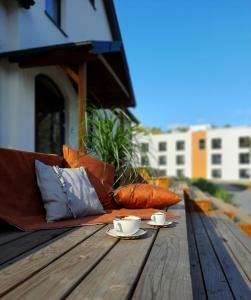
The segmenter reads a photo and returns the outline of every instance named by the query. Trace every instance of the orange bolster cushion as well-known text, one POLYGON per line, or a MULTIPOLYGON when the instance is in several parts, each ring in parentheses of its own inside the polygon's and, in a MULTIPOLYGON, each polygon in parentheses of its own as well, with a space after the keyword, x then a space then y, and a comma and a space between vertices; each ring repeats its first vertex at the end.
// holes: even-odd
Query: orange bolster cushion
POLYGON ((114 198, 117 204, 122 207, 130 209, 155 208, 161 209, 175 204, 181 201, 181 197, 178 195, 164 188, 148 184, 130 184, 125 186, 120 187, 114 191, 114 198))
POLYGON ((111 194, 114 181, 115 170, 113 166, 84 153, 71 148, 66 145, 63 145, 64 167, 69 168, 73 168, 84 167, 86 171, 88 177, 92 185, 95 189, 100 201, 101 201, 102 205, 105 209, 112 209, 117 208, 116 204, 113 200, 113 198, 111 194))

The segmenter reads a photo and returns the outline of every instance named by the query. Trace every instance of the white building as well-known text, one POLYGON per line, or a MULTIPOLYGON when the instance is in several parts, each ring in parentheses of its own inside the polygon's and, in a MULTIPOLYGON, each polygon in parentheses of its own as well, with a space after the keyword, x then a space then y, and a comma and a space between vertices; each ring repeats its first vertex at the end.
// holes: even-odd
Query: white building
POLYGON ((193 178, 204 177, 204 178, 230 181, 247 180, 251 180, 251 127, 214 128, 208 125, 201 126, 193 126, 186 132, 176 132, 150 135, 138 134, 137 141, 141 146, 141 152, 139 155, 139 164, 142 166, 148 165, 157 170, 160 175, 177 176, 183 176, 193 178))
POLYGON ((0 0, 0 147, 16 148, 24 150, 59 153, 62 144, 66 143, 75 148, 81 147, 81 142, 83 134, 82 126, 87 105, 94 104, 103 108, 135 106, 135 101, 121 36, 112 0, 0 0))

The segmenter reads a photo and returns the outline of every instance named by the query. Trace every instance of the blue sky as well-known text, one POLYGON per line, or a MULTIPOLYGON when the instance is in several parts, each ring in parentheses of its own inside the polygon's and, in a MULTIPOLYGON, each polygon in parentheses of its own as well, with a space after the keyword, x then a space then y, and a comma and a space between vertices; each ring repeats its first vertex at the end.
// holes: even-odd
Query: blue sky
POLYGON ((209 123, 219 126, 226 124, 237 125, 251 125, 251 0, 115 0, 115 4, 126 51, 137 102, 137 107, 133 112, 144 125, 159 127, 166 129, 176 124, 190 125, 194 124, 209 123))

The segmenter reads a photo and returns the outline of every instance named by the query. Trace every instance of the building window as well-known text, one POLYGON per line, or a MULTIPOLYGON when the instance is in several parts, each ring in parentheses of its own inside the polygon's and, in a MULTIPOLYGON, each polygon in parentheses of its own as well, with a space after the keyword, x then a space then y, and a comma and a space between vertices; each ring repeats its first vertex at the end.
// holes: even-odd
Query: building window
POLYGON ((141 151, 141 152, 145 153, 149 151, 149 144, 147 143, 141 143, 140 147, 141 151))
POLYGON ((248 153, 240 153, 239 156, 239 163, 242 164, 249 164, 250 162, 250 154, 248 153))
POLYGON ((177 169, 176 173, 177 177, 181 178, 179 177, 185 177, 185 173, 183 169, 177 169))
POLYGON ((184 165, 185 163, 185 159, 184 155, 177 155, 176 158, 176 164, 179 165, 184 165))
POLYGON ((58 27, 61 27, 61 1, 59 0, 46 0, 45 5, 45 10, 47 14, 53 21, 58 27))
POLYGON ((251 146, 251 138, 249 137, 240 137, 239 140, 239 147, 242 148, 250 148, 251 146))
POLYGON ((157 172, 157 173, 159 177, 166 176, 166 170, 161 169, 163 170, 159 169, 157 172))
POLYGON ((251 177, 251 170, 249 169, 240 169, 239 172, 239 178, 244 179, 250 179, 251 177))
POLYGON ((216 139, 212 139, 212 149, 221 149, 222 145, 222 140, 219 138, 214 138, 216 139))
POLYGON ((215 165, 223 163, 222 162, 222 158, 221 154, 213 154, 212 157, 212 164, 215 165))
POLYGON ((166 165, 167 163, 167 161, 166 156, 159 156, 158 160, 158 164, 161 165, 166 165))
POLYGON ((159 142, 158 149, 159 147, 159 151, 166 151, 167 149, 167 143, 165 142, 159 142))
POLYGON ((149 166, 149 157, 147 155, 143 155, 141 158, 141 166, 149 166))
POLYGON ((222 171, 219 169, 213 169, 212 172, 212 178, 221 178, 222 176, 222 171))
POLYGON ((177 141, 176 144, 176 150, 185 150, 185 142, 183 141, 177 141))
POLYGON ((199 142, 199 149, 201 150, 205 149, 206 144, 205 139, 200 139, 199 142))

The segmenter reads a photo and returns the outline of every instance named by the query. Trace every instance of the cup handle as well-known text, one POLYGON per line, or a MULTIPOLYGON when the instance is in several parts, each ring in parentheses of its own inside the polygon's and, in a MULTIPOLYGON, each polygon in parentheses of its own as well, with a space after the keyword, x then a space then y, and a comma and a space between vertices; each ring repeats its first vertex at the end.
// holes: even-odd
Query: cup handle
POLYGON ((121 232, 122 232, 122 227, 120 223, 117 223, 115 229, 116 231, 121 232))

